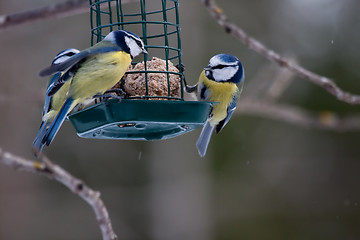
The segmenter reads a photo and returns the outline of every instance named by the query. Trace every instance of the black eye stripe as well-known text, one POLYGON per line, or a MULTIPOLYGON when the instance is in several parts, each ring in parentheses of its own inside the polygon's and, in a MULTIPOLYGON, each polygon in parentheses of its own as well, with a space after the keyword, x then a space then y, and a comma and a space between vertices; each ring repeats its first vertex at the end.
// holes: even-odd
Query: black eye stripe
POLYGON ((69 52, 62 54, 57 57, 56 59, 57 59, 67 56, 69 57, 74 55, 77 53, 72 52, 69 52))
POLYGON ((78 53, 72 52, 67 52, 65 53, 64 53, 60 55, 59 55, 55 58, 54 59, 52 62, 52 64, 59 64, 60 62, 57 62, 60 61, 60 59, 62 59, 61 62, 66 61, 69 58, 78 53))
POLYGON ((218 65, 217 65, 211 68, 214 69, 222 69, 226 67, 234 67, 238 65, 224 65, 220 64, 218 65))
POLYGON ((128 37, 134 40, 139 47, 143 47, 142 41, 137 38, 134 36, 130 34, 126 33, 127 37, 128 37))
POLYGON ((142 42, 140 40, 136 39, 135 40, 138 46, 142 47, 142 42))
POLYGON ((76 54, 77 53, 71 52, 70 52, 67 54, 65 55, 72 56, 76 54))
POLYGON ((228 66, 224 65, 218 65, 212 68, 215 69, 222 69, 228 66))

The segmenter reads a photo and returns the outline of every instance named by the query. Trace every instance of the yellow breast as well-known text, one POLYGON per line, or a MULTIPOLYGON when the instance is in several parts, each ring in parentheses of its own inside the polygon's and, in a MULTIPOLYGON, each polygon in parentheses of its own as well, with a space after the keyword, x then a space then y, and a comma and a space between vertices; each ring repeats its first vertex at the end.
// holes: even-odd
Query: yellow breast
POLYGON ((203 71, 200 76, 199 80, 200 84, 201 82, 207 87, 210 92, 210 98, 207 100, 213 102, 217 102, 220 104, 214 105, 212 113, 212 117, 210 120, 210 124, 213 126, 217 125, 221 121, 226 118, 227 114, 227 107, 231 102, 234 96, 238 92, 238 88, 235 83, 225 82, 218 82, 210 80, 205 76, 205 71, 203 71))
POLYGON ((124 74, 127 70, 131 63, 131 59, 130 55, 124 52, 112 52, 100 54, 95 55, 86 60, 80 67, 73 78, 71 84, 69 92, 69 96, 75 99, 84 100, 92 97, 97 94, 102 94, 113 86, 122 78, 124 74))

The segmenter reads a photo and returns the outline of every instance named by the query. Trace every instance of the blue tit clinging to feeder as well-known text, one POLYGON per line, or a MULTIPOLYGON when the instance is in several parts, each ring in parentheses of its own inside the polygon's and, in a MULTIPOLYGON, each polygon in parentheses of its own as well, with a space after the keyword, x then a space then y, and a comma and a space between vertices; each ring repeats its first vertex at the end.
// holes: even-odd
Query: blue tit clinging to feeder
POLYGON ((242 90, 244 79, 244 70, 240 61, 234 56, 227 54, 218 54, 210 59, 208 67, 207 65, 200 75, 198 82, 195 86, 185 86, 185 90, 188 92, 197 92, 197 99, 201 101, 218 102, 213 107, 212 111, 201 132, 196 144, 200 156, 204 157, 206 153, 210 139, 214 129, 219 133, 229 121, 233 113, 236 108, 236 104, 242 90))
MULTIPOLYGON (((42 140, 45 135, 47 130, 52 122, 64 103, 67 97, 67 93, 69 89, 70 83, 72 81, 68 81, 53 95, 48 97, 48 92, 51 91, 52 87, 61 77, 63 73, 59 72, 52 77, 48 85, 46 93, 45 101, 43 109, 42 118, 42 122, 39 130, 34 140, 32 148, 35 151, 41 152, 44 145, 42 142, 42 140)), ((74 55, 80 52, 79 50, 73 48, 64 50, 57 54, 53 61, 52 60, 52 65, 56 65, 65 61, 74 55)))
POLYGON ((84 50, 68 59, 64 62, 56 65, 52 65, 40 72, 40 77, 68 69, 63 75, 63 77, 57 82, 49 93, 50 95, 69 79, 71 79, 69 90, 65 102, 49 128, 41 143, 48 145, 51 143, 66 117, 67 114, 78 104, 84 103, 93 98, 94 96, 103 94, 118 82, 123 76, 130 65, 133 58, 142 53, 147 54, 142 40, 136 34, 129 32, 120 30, 111 32, 100 42, 89 48, 84 50))

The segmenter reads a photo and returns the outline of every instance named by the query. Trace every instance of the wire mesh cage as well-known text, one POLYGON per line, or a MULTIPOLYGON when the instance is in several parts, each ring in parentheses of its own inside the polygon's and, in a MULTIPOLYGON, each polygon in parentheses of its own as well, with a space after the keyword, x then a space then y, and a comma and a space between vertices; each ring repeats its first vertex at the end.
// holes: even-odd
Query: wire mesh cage
MULTIPOLYGON (((142 74, 144 81, 143 92, 136 92, 127 98, 166 99, 183 100, 183 88, 181 78, 183 75, 182 68, 176 68, 173 66, 181 66, 181 47, 178 2, 177 0, 139 0, 139 2, 123 4, 121 0, 110 0, 108 1, 90 0, 90 16, 92 44, 100 41, 110 32, 114 30, 127 30, 135 33, 142 39, 149 54, 141 55, 144 65, 141 65, 141 70, 136 69, 129 71, 127 77, 130 78, 129 74, 142 74), (160 74, 165 75, 166 82, 162 84, 157 83, 156 88, 160 85, 163 89, 152 91, 151 84, 154 80, 149 78, 160 74), (164 60, 162 68, 155 69, 148 65, 151 56, 164 60)), ((136 60, 133 65, 139 64, 136 60)), ((121 87, 124 88, 124 80, 121 87)), ((131 89, 127 89, 131 93, 131 89)), ((140 79, 136 78, 137 82, 140 79)))
POLYGON ((171 138, 202 126, 206 120, 211 109, 211 103, 192 101, 184 101, 183 85, 182 80, 183 72, 179 17, 178 0, 141 0, 134 2, 123 0, 89 0, 90 8, 91 41, 92 45, 102 40, 110 32, 116 30, 125 30, 137 34, 143 41, 148 54, 136 57, 125 75, 115 87, 123 89, 126 93, 126 98, 120 101, 113 99, 102 102, 84 110, 68 116, 76 129, 79 136, 89 138, 128 139, 154 140, 171 138))

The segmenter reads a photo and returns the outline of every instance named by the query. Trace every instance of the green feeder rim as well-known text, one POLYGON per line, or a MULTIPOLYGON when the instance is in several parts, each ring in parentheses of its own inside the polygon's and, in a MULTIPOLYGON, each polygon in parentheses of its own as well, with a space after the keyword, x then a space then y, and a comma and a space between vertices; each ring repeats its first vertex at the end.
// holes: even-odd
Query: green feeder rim
POLYGON ((175 65, 182 66, 181 55, 181 46, 179 16, 178 6, 179 2, 176 0, 139 0, 138 2, 122 4, 123 0, 89 0, 90 4, 91 43, 92 45, 97 42, 101 41, 109 32, 116 30, 125 30, 133 32, 142 39, 149 54, 145 54, 137 58, 144 58, 132 63, 134 65, 139 62, 144 61, 144 70, 127 72, 127 74, 145 73, 145 95, 141 97, 147 99, 160 97, 158 96, 149 96, 148 77, 148 73, 162 73, 166 74, 167 82, 167 96, 160 96, 162 98, 173 100, 184 100, 183 84, 180 80, 180 97, 175 97, 171 96, 170 86, 170 74, 177 75, 182 79, 183 75, 183 69, 179 67, 179 72, 174 72, 169 70, 169 60, 175 65), (147 66, 148 56, 155 56, 164 60, 166 64, 166 71, 149 71, 147 66), (150 4, 145 3, 150 2, 150 4))

